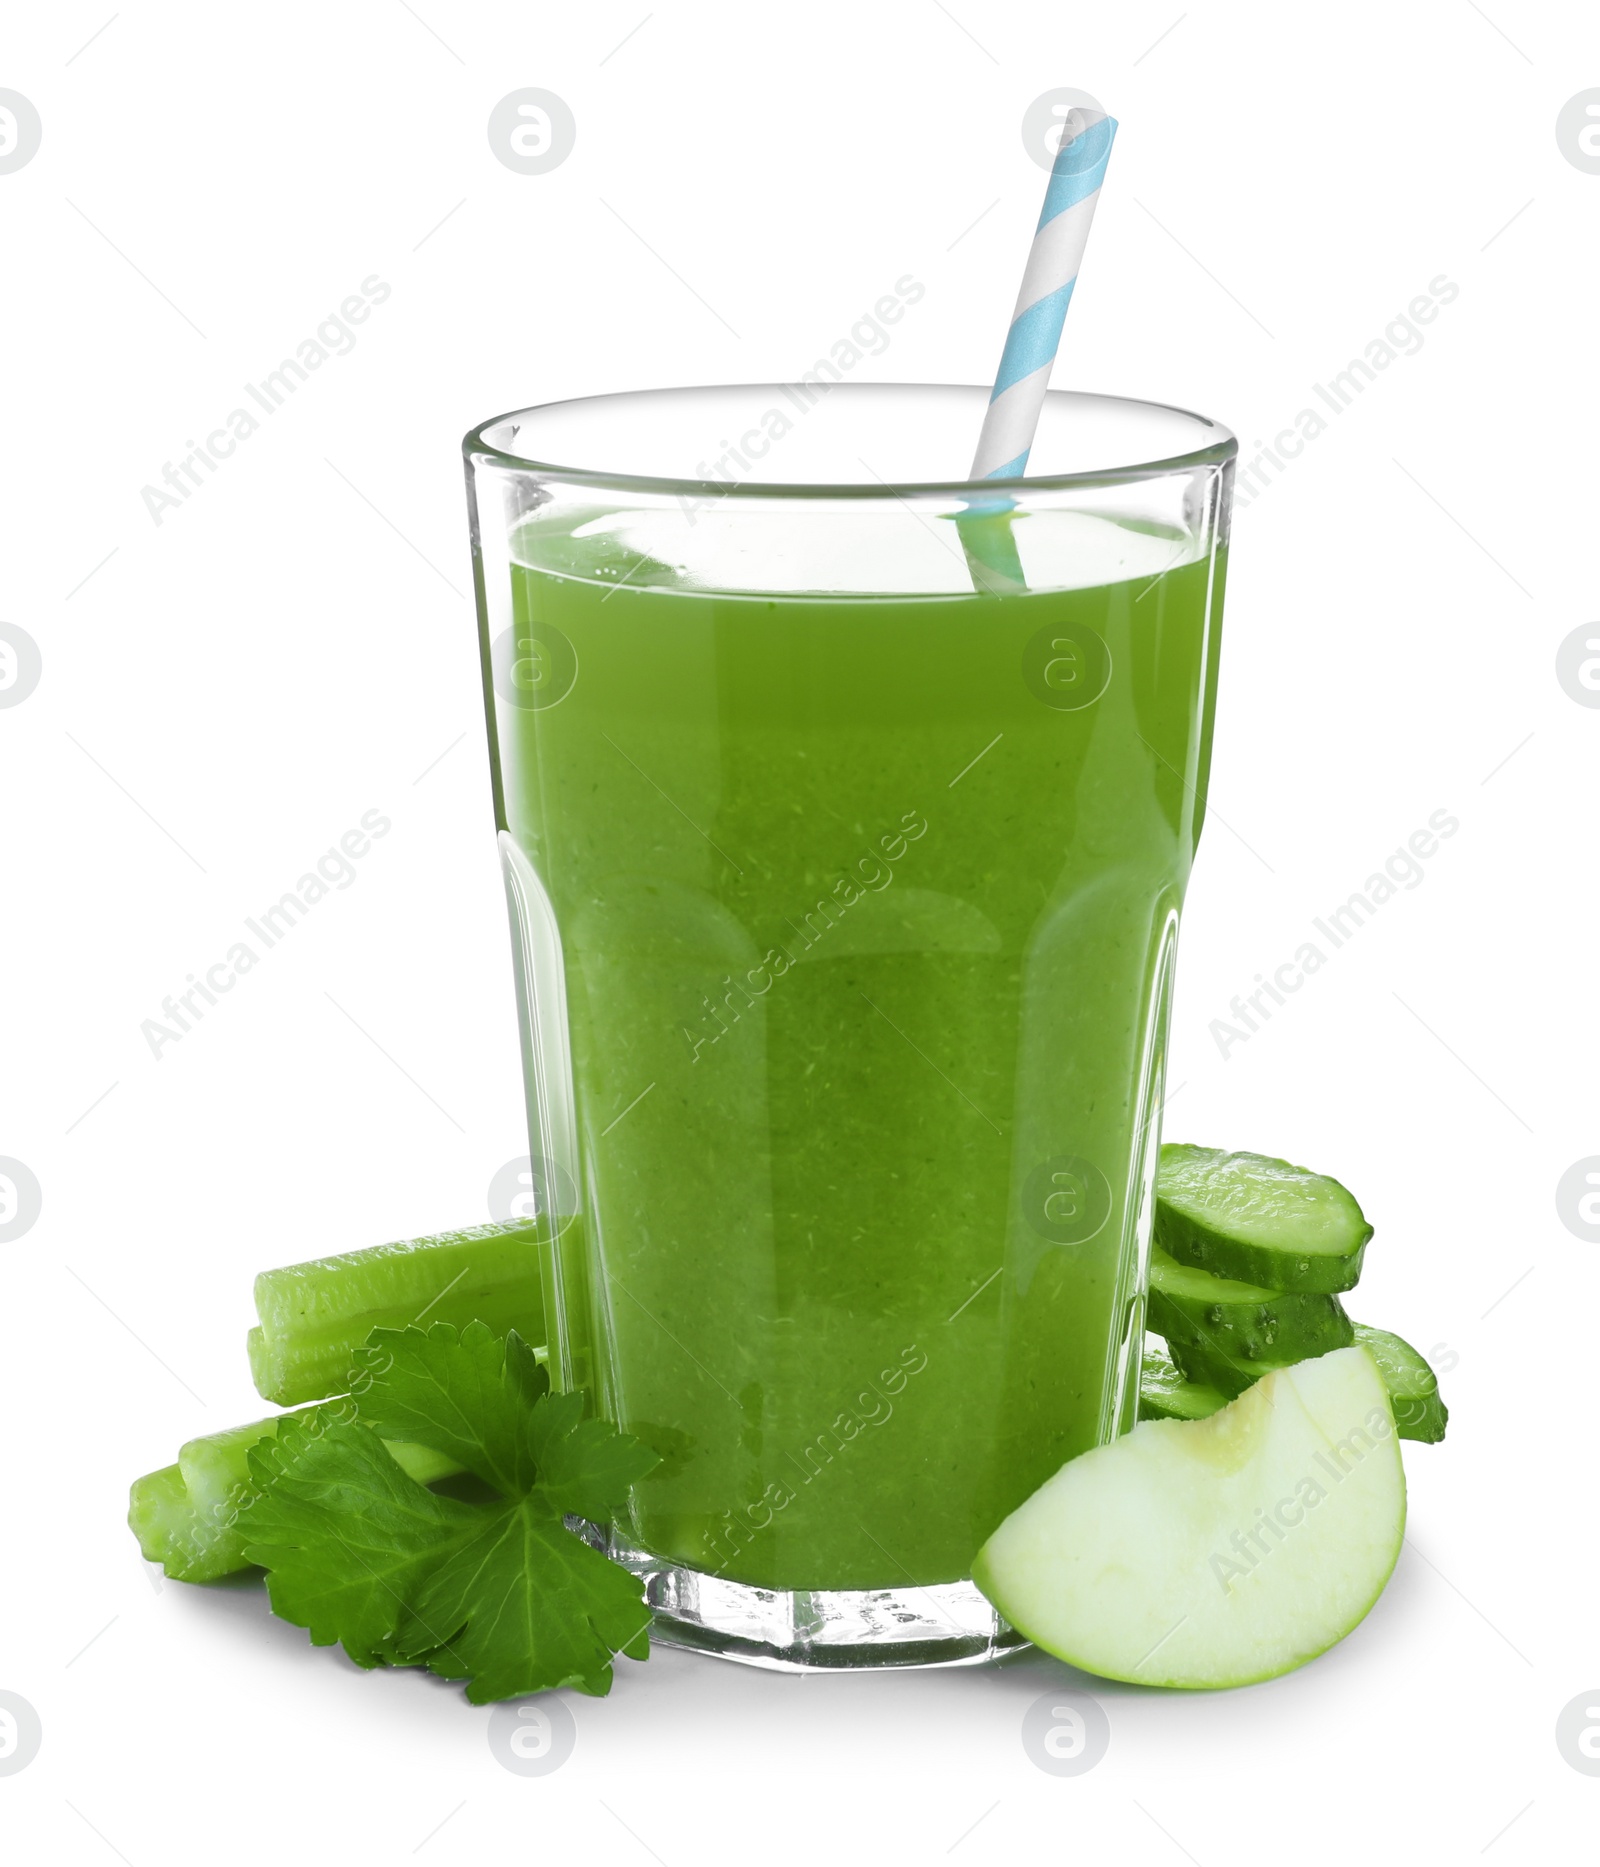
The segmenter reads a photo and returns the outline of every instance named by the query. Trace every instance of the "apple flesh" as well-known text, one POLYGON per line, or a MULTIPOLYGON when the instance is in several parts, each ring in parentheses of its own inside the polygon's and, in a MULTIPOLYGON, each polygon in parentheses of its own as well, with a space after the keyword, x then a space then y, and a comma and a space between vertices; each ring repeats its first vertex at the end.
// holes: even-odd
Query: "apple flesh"
POLYGON ((1405 1524, 1405 1481, 1389 1396, 1370 1352, 1357 1345, 1271 1372, 1231 1404, 1202 1421, 1145 1421, 1124 1437, 1072 1460, 1000 1525, 975 1559, 976 1584, 1015 1628, 1056 1657, 1097 1675, 1149 1685, 1211 1689, 1257 1682, 1288 1672, 1328 1649, 1361 1621, 1379 1597, 1397 1561, 1405 1524))

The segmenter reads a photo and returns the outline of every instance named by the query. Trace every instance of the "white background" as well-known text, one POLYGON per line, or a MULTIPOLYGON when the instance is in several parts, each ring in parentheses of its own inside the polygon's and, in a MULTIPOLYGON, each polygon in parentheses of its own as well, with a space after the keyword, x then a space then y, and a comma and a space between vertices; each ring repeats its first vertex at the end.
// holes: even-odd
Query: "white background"
POLYGON ((1593 1835, 1600 1789, 1556 1750, 1558 1711, 1600 1680, 1590 1359, 1598 1253, 1557 1218, 1557 1178, 1600 1147, 1593 1074, 1594 762, 1600 719, 1557 684, 1556 647, 1592 616, 1598 177, 1562 157, 1556 113, 1600 78, 1600 18, 1576 4, 1128 4, 590 4, 125 5, 73 3, 13 12, 0 77, 40 111, 41 152, 0 182, 6 408, 0 613, 41 646, 39 689, 0 718, 5 950, 0 1148, 39 1176, 43 1217, 0 1251, 0 1684, 39 1709, 44 1749, 0 1790, 9 1859, 62 1862, 570 1859, 1048 1859, 1554 1862, 1593 1835), (257 1268, 482 1217, 490 1174, 526 1147, 475 659, 458 442, 468 423, 524 402, 625 387, 796 375, 906 272, 928 289, 861 376, 982 382, 992 373, 1045 179, 1019 135, 1029 102, 1063 83, 1093 91, 1123 122, 1056 382, 1179 402, 1269 440, 1441 273, 1460 296, 1236 522, 1212 809, 1185 922, 1168 1136, 1262 1149, 1338 1172, 1378 1224, 1356 1313, 1408 1335, 1447 1368, 1448 1443, 1410 1448, 1411 1534, 1388 1595, 1343 1647, 1276 1684, 1193 1698, 1093 1684, 1113 1730, 1106 1760, 1078 1780, 1043 1775, 1018 1741, 1026 1707, 1071 1676, 1040 1655, 996 1670, 795 1680, 661 1651, 599 1702, 573 1696, 577 1752, 546 1779, 507 1774, 457 1690, 410 1674, 366 1675, 267 1616, 261 1592, 153 1582, 121 1523, 127 1483, 193 1435, 258 1415, 242 1348, 257 1268), (371 807, 395 826, 339 891, 158 1062, 139 1028, 371 807), (1224 1059, 1207 1027, 1440 808, 1461 830, 1288 1007, 1224 1059), (372 273, 393 292, 339 355, 159 527, 140 494, 372 273), (489 150, 488 111, 525 84, 556 91, 577 117, 575 152, 547 175, 514 175, 489 150))

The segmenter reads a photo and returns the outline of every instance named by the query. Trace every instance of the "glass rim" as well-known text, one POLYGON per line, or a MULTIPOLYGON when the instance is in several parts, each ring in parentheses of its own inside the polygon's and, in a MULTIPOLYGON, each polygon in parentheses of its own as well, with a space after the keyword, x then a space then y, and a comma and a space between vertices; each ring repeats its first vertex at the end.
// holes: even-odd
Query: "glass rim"
MULTIPOLYGON (((514 453, 484 438, 499 425, 554 410, 668 395, 691 395, 729 391, 782 391, 801 385, 773 382, 729 384, 698 384, 605 392, 591 396, 564 397, 503 412, 472 427, 462 441, 463 454, 470 466, 492 465, 505 470, 538 473, 565 483, 671 496, 730 498, 836 499, 926 496, 945 498, 1004 489, 1011 492, 1034 493, 1126 484, 1225 464, 1238 456, 1237 436, 1224 424, 1175 404, 1092 391, 1049 389, 1047 401, 1094 401, 1150 410, 1181 418, 1215 437, 1197 448, 1117 467, 979 480, 968 479, 816 482, 746 479, 731 484, 725 480, 637 474, 575 466, 514 453)), ((827 392, 965 390, 989 397, 990 387, 975 384, 843 382, 826 385, 827 392)))

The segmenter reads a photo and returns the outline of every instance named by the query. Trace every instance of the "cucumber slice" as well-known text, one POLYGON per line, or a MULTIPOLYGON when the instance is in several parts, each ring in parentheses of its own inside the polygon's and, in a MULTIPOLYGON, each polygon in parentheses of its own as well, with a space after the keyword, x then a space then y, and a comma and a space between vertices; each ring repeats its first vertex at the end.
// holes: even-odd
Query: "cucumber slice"
POLYGON ((1158 1248, 1151 1256, 1147 1314, 1150 1327, 1163 1336, 1220 1352, 1238 1360, 1288 1363, 1352 1344, 1352 1326, 1337 1296, 1314 1293, 1284 1293, 1223 1278, 1189 1264, 1180 1264, 1158 1248))
POLYGON ((1386 1391, 1370 1353, 1357 1345, 1274 1372, 1234 1403, 1204 1421, 1152 1421, 1069 1462, 1001 1525, 976 1556, 973 1579, 1010 1623, 1050 1653, 1089 1672, 1141 1684, 1201 1689, 1249 1684, 1285 1673, 1327 1649, 1357 1626, 1381 1594, 1401 1548, 1405 1519, 1405 1479, 1386 1391))
POLYGON ((1138 1416, 1140 1420, 1167 1419, 1191 1421, 1206 1418, 1228 1404, 1225 1395, 1216 1388, 1187 1381, 1164 1353, 1147 1347, 1143 1354, 1138 1416))
POLYGON ((1405 1340, 1392 1333, 1358 1323, 1354 1325, 1355 1340, 1372 1354, 1389 1392, 1400 1437, 1427 1443, 1437 1443, 1445 1438, 1448 1411, 1439 1393, 1437 1377, 1426 1359, 1405 1340))
POLYGON ((1191 1383, 1213 1387, 1229 1400, 1236 1398, 1268 1372, 1293 1364, 1271 1360, 1244 1361, 1235 1359, 1217 1350, 1168 1337, 1168 1346, 1171 1357, 1182 1378, 1191 1383))
MULTIPOLYGON (((1359 1323, 1352 1324, 1355 1345, 1368 1348, 1385 1382, 1400 1437, 1423 1443, 1437 1443, 1444 1438, 1448 1412, 1438 1392, 1437 1378, 1425 1359, 1399 1336, 1359 1323)), ((1207 1348, 1169 1340, 1172 1359, 1181 1377, 1189 1383, 1213 1387, 1232 1399, 1263 1376, 1289 1364, 1275 1361, 1242 1361, 1207 1348)))
POLYGON ((287 1406, 344 1393, 355 1353, 375 1328, 444 1321, 459 1327, 478 1319, 499 1335, 515 1329, 531 1344, 545 1339, 540 1246, 548 1234, 537 1221, 474 1226, 266 1271, 256 1278, 254 1293, 260 1328, 250 1332, 247 1343, 253 1380, 262 1397, 287 1406))
POLYGON ((1159 1246, 1176 1261, 1280 1292, 1333 1294, 1352 1288, 1358 1280, 1364 1248, 1373 1230, 1352 1195, 1336 1181, 1279 1159, 1170 1143, 1160 1150, 1154 1235, 1159 1246))

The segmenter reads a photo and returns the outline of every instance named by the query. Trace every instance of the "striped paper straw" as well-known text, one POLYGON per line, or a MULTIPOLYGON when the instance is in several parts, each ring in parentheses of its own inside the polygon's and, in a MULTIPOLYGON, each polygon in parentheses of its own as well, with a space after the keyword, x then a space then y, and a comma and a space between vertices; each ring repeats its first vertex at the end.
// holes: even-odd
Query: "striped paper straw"
POLYGON ((1081 109, 1074 112, 1079 127, 1070 137, 1064 133, 1054 164, 971 472, 972 480, 1021 476, 1025 471, 1067 311, 1081 263, 1117 125, 1111 117, 1081 109))

